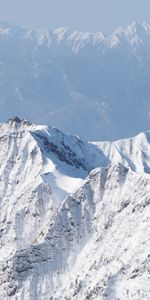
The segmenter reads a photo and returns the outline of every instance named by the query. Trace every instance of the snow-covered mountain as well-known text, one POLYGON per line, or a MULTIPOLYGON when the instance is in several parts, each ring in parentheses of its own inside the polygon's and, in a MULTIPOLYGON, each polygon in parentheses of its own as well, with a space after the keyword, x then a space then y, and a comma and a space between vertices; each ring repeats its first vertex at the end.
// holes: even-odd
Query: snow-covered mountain
POLYGON ((133 23, 126 28, 117 28, 110 36, 106 36, 100 32, 96 33, 83 33, 64 28, 60 28, 54 31, 44 30, 32 30, 0 21, 0 117, 3 121, 13 115, 17 114, 24 118, 30 119, 36 122, 55 126, 74 135, 78 134, 82 137, 95 140, 104 139, 116 139, 134 135, 149 128, 150 118, 150 86, 149 82, 150 74, 150 25, 143 22, 133 23))
POLYGON ((34 124, 16 117, 0 125, 0 204, 1 208, 0 221, 0 299, 25 300, 115 300, 119 299, 146 300, 150 299, 150 289, 149 285, 150 275, 150 220, 149 216, 150 194, 150 132, 142 133, 133 138, 114 142, 85 142, 76 137, 65 134, 55 128, 34 124))

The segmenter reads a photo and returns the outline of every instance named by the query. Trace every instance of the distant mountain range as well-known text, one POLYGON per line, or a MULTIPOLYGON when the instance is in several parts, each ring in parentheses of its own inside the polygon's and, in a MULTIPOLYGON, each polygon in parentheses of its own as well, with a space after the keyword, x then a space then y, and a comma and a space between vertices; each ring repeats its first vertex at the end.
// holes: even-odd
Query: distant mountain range
POLYGON ((98 33, 85 33, 74 31, 64 28, 60 28, 54 31, 44 30, 32 30, 0 21, 0 119, 3 121, 9 117, 17 114, 24 118, 28 118, 36 122, 55 126, 65 131, 75 135, 77 134, 89 140, 107 139, 111 140, 134 135, 136 132, 147 130, 150 126, 150 25, 143 22, 133 23, 126 28, 118 28, 110 36, 106 36, 100 32, 98 33))

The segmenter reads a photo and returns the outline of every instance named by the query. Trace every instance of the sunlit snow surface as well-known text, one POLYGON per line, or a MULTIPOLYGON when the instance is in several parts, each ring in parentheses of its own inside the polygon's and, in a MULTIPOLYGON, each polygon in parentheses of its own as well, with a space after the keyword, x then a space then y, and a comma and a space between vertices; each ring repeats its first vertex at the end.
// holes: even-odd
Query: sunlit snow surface
POLYGON ((149 214, 150 194, 150 132, 142 133, 133 138, 114 142, 85 142, 76 137, 64 134, 55 128, 50 128, 33 124, 17 118, 12 118, 6 123, 0 125, 0 203, 1 207, 0 220, 0 299, 25 300, 103 300, 150 299, 150 218, 149 214))

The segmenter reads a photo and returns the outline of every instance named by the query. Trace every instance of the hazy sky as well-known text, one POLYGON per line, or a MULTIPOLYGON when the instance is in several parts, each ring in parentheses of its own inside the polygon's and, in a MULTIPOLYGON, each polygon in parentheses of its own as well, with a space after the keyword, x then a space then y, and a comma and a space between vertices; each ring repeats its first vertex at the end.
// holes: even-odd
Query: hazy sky
POLYGON ((70 27, 71 29, 75 29, 83 31, 102 31, 106 33, 110 33, 116 26, 124 25, 123 26, 128 24, 134 20, 144 20, 150 23, 150 0, 0 0, 0 18, 11 22, 29 26, 32 27, 48 27, 49 29, 53 29, 61 26, 70 27))

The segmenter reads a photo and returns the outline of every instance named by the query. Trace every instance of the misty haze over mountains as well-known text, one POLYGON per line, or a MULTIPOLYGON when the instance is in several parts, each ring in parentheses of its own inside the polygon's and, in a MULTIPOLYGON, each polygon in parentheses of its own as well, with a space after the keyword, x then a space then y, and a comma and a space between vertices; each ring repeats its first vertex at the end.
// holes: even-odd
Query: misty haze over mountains
POLYGON ((22 118, 26 118, 38 123, 48 124, 60 128, 64 131, 73 134, 77 134, 86 139, 91 140, 109 139, 110 140, 131 136, 141 131, 149 129, 150 123, 150 25, 141 22, 133 23, 126 28, 119 28, 114 31, 111 36, 105 36, 101 33, 82 33, 64 28, 60 28, 54 31, 44 30, 32 30, 0 21, 0 119, 5 122, 11 115, 18 115, 22 118))

